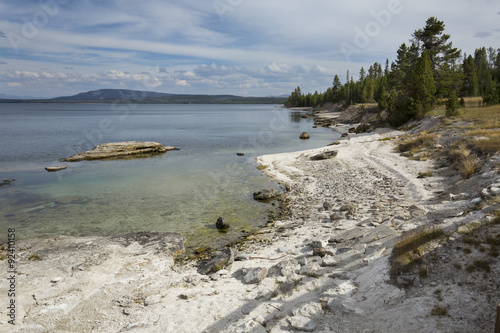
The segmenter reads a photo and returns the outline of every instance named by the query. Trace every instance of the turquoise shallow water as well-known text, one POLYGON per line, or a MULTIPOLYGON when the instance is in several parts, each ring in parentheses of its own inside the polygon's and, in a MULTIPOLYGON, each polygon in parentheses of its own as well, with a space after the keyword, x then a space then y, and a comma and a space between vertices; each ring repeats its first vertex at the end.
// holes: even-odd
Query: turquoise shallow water
POLYGON ((187 238, 187 247, 216 246, 235 239, 243 233, 263 225, 272 206, 254 201, 251 193, 265 187, 279 187, 256 169, 255 159, 258 155, 312 148, 334 141, 338 136, 337 132, 322 128, 313 129, 312 119, 302 119, 299 112, 283 109, 273 105, 126 105, 88 104, 0 104, 1 130, 0 135, 0 179, 16 179, 12 184, 0 187, 0 242, 5 242, 7 228, 16 228, 17 238, 48 237, 59 235, 83 236, 98 235, 113 235, 146 230, 182 232, 187 238), (124 160, 60 163, 58 159, 92 148, 100 142, 132 141, 155 141, 182 149, 150 158, 124 160), (218 216, 225 216, 232 225, 228 233, 219 233, 214 226, 218 216), (66 164, 69 169, 56 173, 47 173, 44 166, 66 164), (311 140, 301 140, 297 137, 304 130, 312 135, 311 140), (244 157, 235 156, 237 151, 245 153, 244 157))

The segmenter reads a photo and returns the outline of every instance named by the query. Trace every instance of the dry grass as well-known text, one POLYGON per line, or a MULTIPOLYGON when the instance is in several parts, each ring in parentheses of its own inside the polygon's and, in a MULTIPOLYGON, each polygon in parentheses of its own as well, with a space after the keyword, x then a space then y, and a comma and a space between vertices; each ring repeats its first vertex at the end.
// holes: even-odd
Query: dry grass
POLYGON ((469 142, 474 149, 481 153, 495 153, 500 151, 500 105, 491 105, 493 106, 467 108, 461 117, 462 119, 473 122, 473 124, 465 134, 470 138, 469 142))
POLYGON ((471 144, 474 148, 475 149, 480 152, 486 154, 499 152, 500 150, 500 136, 496 136, 498 137, 492 137, 480 139, 477 139, 471 140, 471 144))
POLYGON ((467 179, 474 174, 480 171, 482 166, 481 160, 473 153, 471 151, 464 142, 456 142, 450 146, 448 150, 446 150, 446 155, 449 162, 453 166, 462 173, 463 177, 467 179))
POLYGON ((432 177, 433 173, 432 175, 432 169, 431 171, 430 169, 425 172, 419 172, 418 175, 417 179, 418 178, 423 178, 432 177))
POLYGON ((479 125, 482 129, 485 126, 489 126, 493 125, 500 120, 500 105, 490 105, 492 106, 477 107, 469 106, 464 109, 460 117, 465 120, 469 120, 479 122, 479 125))
POLYGON ((423 132, 417 137, 403 138, 402 142, 398 145, 398 149, 400 153, 407 152, 416 152, 420 151, 420 149, 434 146, 436 141, 436 135, 423 132))
POLYGON ((471 154, 466 157, 462 159, 458 162, 458 167, 462 174, 465 179, 469 178, 474 174, 480 171, 481 170, 482 164, 481 160, 475 155, 471 154))
POLYGON ((447 152, 447 156, 450 161, 450 162, 455 163, 465 158, 470 155, 470 151, 466 145, 462 142, 458 142, 454 144, 453 144, 447 152))
POLYGON ((423 256, 433 249, 433 241, 442 238, 444 235, 444 231, 438 227, 432 226, 425 226, 407 232, 402 235, 398 243, 394 246, 390 260, 391 264, 390 274, 392 279, 396 279, 400 274, 408 272, 414 267, 421 262, 423 256))

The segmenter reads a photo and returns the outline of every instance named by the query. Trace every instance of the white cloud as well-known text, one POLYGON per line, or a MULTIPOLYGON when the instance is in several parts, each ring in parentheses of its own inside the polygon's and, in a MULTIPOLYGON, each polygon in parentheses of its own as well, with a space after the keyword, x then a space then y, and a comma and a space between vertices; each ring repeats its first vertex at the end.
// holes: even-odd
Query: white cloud
POLYGON ((14 87, 18 88, 22 87, 22 84, 17 82, 8 82, 8 86, 10 87, 14 87))
MULTIPOLYGON (((277 0, 227 1, 230 7, 225 13, 217 12, 212 1, 187 0, 181 1, 148 0, 147 4, 131 0, 98 1, 88 0, 60 5, 58 13, 34 35, 19 45, 17 54, 11 46, 8 38, 0 38, 1 61, 4 77, 0 81, 6 85, 6 80, 23 83, 22 89, 71 90, 71 93, 113 86, 160 88, 168 92, 211 93, 230 93, 247 92, 254 95, 284 94, 300 84, 304 91, 324 90, 330 85, 335 74, 343 78, 347 69, 356 74, 361 66, 367 67, 375 62, 384 63, 386 58, 393 60, 400 44, 409 40, 413 31, 423 27, 428 16, 435 16, 446 23, 446 32, 451 34, 454 45, 471 54, 476 47, 496 46, 498 37, 498 10, 492 10, 492 1, 444 0, 438 6, 429 0, 419 1, 403 0, 340 2, 328 0, 302 1, 277 0), (368 42, 349 61, 341 51, 341 43, 355 44, 359 31, 365 34, 371 31, 368 42), (393 3, 399 3, 396 11, 385 17, 393 3), (469 20, 470 17, 481 17, 481 20, 469 20), (368 29, 379 25, 375 32, 368 29)), ((23 17, 30 18, 41 7, 37 1, 24 2, 3 2, 0 6, 0 19, 3 35, 14 33, 22 37, 23 17)))
POLYGON ((24 79, 37 79, 41 76, 40 75, 34 72, 28 71, 21 71, 15 70, 17 71, 7 71, 7 75, 11 78, 24 79))
POLYGON ((179 86, 184 87, 188 87, 191 85, 185 80, 181 80, 177 79, 175 82, 176 85, 179 86))
POLYGON ((271 72, 280 73, 285 73, 289 72, 290 68, 291 67, 285 64, 281 64, 279 65, 274 62, 273 63, 267 66, 267 67, 271 72))

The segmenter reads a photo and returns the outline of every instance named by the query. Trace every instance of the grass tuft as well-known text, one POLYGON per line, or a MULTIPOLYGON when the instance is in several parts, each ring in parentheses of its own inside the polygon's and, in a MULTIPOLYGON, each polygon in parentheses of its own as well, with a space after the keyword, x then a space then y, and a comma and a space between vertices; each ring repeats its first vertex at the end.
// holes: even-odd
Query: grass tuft
POLYGON ((418 151, 422 148, 427 148, 432 146, 436 144, 435 143, 436 136, 432 134, 422 134, 418 136, 419 137, 409 139, 404 141, 398 145, 398 150, 402 153, 407 152, 418 151))
POLYGON ((32 254, 29 258, 28 256, 28 260, 31 261, 37 261, 41 260, 41 257, 37 254, 32 254))
POLYGON ((478 260, 474 261, 474 266, 477 268, 482 270, 486 272, 490 272, 491 271, 490 262, 485 260, 478 260))
POLYGON ((390 274, 391 278, 396 279, 401 274, 409 271, 417 264, 421 263, 421 257, 427 253, 432 247, 431 242, 444 236, 444 231, 438 227, 432 226, 425 226, 409 231, 402 235, 398 243, 394 246, 390 260, 391 264, 390 274))
POLYGON ((475 154, 471 154, 464 158, 459 161, 458 166, 458 167, 462 174, 465 179, 469 178, 474 174, 480 171, 482 166, 481 164, 482 164, 480 160, 475 154))
POLYGON ((448 313, 447 309, 445 307, 441 307, 437 305, 431 310, 431 315, 436 316, 446 316, 448 313))
POLYGON ((423 178, 432 177, 433 173, 432 175, 432 170, 428 170, 425 172, 419 172, 418 175, 417 179, 418 178, 423 178))

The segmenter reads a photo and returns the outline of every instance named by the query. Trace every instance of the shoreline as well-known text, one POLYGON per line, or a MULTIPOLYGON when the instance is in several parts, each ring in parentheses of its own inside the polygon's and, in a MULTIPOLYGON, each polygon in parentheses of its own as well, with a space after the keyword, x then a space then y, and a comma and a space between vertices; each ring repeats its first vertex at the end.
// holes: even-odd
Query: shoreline
MULTIPOLYGON (((351 139, 341 139, 338 145, 297 152, 259 156, 257 162, 268 167, 263 171, 285 186, 290 203, 291 217, 277 220, 249 236, 236 253, 233 264, 212 274, 200 274, 195 261, 174 264, 172 255, 159 251, 159 247, 146 242, 132 241, 127 245, 114 242, 102 242, 102 238, 73 239, 69 237, 58 237, 41 241, 18 241, 18 256, 22 274, 18 276, 17 323, 14 332, 26 330, 40 332, 48 330, 111 331, 158 332, 286 332, 293 330, 317 332, 342 330, 350 332, 367 330, 393 332, 443 331, 474 330, 474 322, 451 317, 428 316, 435 301, 433 291, 441 287, 442 281, 418 281, 413 292, 389 282, 389 255, 402 232, 429 223, 426 214, 449 210, 462 211, 469 207, 469 201, 437 202, 434 193, 447 191, 442 177, 417 178, 418 173, 428 170, 431 162, 413 161, 394 153, 394 140, 404 133, 389 129, 379 129, 374 133, 352 135, 351 139), (336 150, 338 156, 322 161, 311 161, 310 157, 321 152, 336 150), (41 260, 29 260, 36 253, 46 253, 41 260), (432 290, 417 285, 433 285, 432 290)), ((473 212, 459 216, 443 216, 443 224, 455 227, 482 217, 473 212)), ((0 314, 0 332, 6 326, 4 309, 0 314)), ((483 311, 485 306, 475 302, 474 311, 483 311)), ((0 294, 6 294, 6 284, 0 284, 0 294)))

